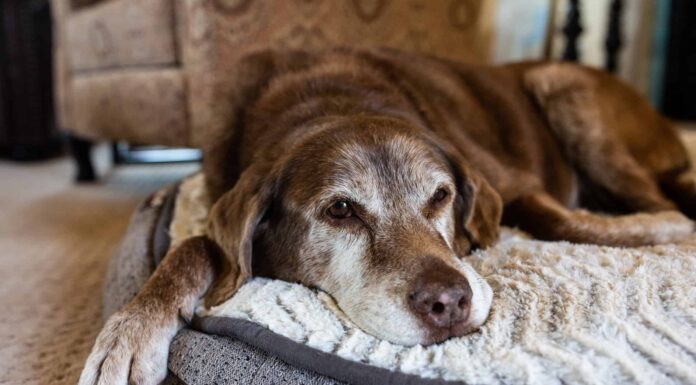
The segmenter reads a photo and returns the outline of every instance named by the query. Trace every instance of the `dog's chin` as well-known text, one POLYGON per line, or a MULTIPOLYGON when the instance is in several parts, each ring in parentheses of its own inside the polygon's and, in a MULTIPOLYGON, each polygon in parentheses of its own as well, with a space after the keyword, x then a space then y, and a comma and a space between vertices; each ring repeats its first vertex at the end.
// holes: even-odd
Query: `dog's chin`
POLYGON ((430 331, 423 327, 417 319, 408 312, 398 311, 393 310, 385 313, 391 315, 387 317, 354 317, 349 314, 345 314, 355 326, 364 332, 380 340, 403 346, 414 346, 430 340, 430 331))
POLYGON ((356 325, 361 329, 367 333, 381 340, 400 345, 407 346, 413 346, 418 345, 427 346, 443 342, 451 338, 462 337, 477 331, 482 325, 465 321, 466 323, 456 324, 448 328, 433 328, 421 326, 415 327, 417 333, 399 333, 399 331, 371 331, 369 327, 364 327, 356 325))
POLYGON ((426 337, 419 342, 420 345, 427 346, 443 342, 451 338, 462 337, 472 333, 479 329, 481 325, 477 325, 466 322, 467 323, 457 324, 449 328, 430 329, 426 334, 426 337))
POLYGON ((352 322, 366 333, 385 341, 404 346, 413 346, 418 345, 427 346, 443 342, 451 338, 462 337, 477 331, 486 321, 490 306, 493 291, 486 285, 490 291, 481 293, 482 297, 475 306, 483 306, 479 309, 472 307, 465 322, 455 324, 449 327, 439 328, 426 326, 421 320, 417 320, 407 312, 400 314, 395 314, 388 320, 356 320, 352 322), (398 324, 403 327, 398 328, 384 327, 375 327, 375 325, 398 324), (388 322, 400 319, 404 321, 410 318, 411 322, 388 322))
POLYGON ((354 318, 348 315, 358 327, 367 333, 382 340, 401 345, 408 346, 421 345, 426 346, 439 343, 451 338, 462 337, 477 331, 487 321, 493 300, 493 291, 484 278, 475 271, 470 265, 463 261, 456 260, 457 267, 465 276, 471 288, 472 294, 471 307, 466 321, 447 328, 434 328, 424 325, 422 320, 418 319, 402 307, 391 301, 385 301, 392 306, 382 304, 380 310, 381 315, 372 319, 363 319, 359 317, 354 318))
POLYGON ((400 345, 407 346, 422 345, 426 346, 442 342, 450 338, 461 337, 474 332, 480 328, 488 318, 493 298, 493 291, 484 278, 479 275, 471 266, 464 262, 457 260, 457 267, 465 276, 468 281, 472 291, 472 301, 468 316, 465 322, 459 323, 447 328, 432 328, 425 325, 422 320, 406 309, 405 303, 401 303, 394 298, 375 296, 361 296, 362 302, 349 301, 344 308, 340 300, 336 303, 350 321, 363 331, 381 340, 400 345), (379 302, 369 303, 369 298, 380 298, 379 302), (365 308, 373 310, 365 312, 365 308), (360 309, 360 311, 350 311, 355 309, 360 309))

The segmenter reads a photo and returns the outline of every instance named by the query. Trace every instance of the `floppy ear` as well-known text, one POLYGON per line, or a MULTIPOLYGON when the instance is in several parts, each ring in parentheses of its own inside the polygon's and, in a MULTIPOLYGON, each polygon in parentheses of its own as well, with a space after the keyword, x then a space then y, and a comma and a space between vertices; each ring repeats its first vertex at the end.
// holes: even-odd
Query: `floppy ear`
POLYGON ((241 175, 239 151, 249 108, 279 71, 294 71, 304 69, 311 61, 311 57, 307 52, 299 51, 264 49, 246 54, 230 67, 225 76, 217 79, 210 90, 215 94, 216 101, 211 108, 215 110, 205 116, 210 115, 205 125, 206 129, 200 136, 201 147, 203 151, 203 170, 206 176, 207 191, 211 202, 215 202, 226 192, 232 188, 241 175))
POLYGON ((217 242, 225 256, 225 263, 222 270, 206 295, 205 300, 205 307, 218 305, 231 297, 234 293, 252 275, 252 249, 254 233, 269 206, 275 184, 275 179, 268 170, 261 167, 250 166, 241 175, 235 186, 216 201, 211 210, 208 221, 208 236, 217 242))
POLYGON ((462 221, 460 227, 463 227, 467 234, 472 248, 485 248, 491 245, 498 239, 503 208, 502 200, 500 196, 478 172, 470 172, 460 188, 463 199, 463 206, 458 219, 462 221), (467 201, 466 196, 472 197, 467 201))
POLYGON ((498 238, 500 230, 500 225, 503 209, 503 205, 501 197, 495 189, 491 186, 483 175, 469 166, 468 162, 456 151, 448 151, 450 162, 456 175, 458 193, 455 201, 456 219, 456 230, 455 230, 457 253, 461 255, 468 252, 472 248, 485 248, 493 244, 498 238))

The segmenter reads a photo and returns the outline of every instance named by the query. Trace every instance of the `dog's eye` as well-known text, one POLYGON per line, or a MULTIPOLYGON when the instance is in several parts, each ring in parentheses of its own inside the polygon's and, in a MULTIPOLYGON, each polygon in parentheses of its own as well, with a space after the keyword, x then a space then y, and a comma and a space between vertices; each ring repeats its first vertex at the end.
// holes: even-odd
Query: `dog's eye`
POLYGON ((341 201, 343 200, 334 202, 327 210, 327 213, 332 217, 338 219, 342 219, 351 217, 353 215, 353 211, 350 205, 347 201, 341 201))
POLYGON ((448 195, 448 191, 442 188, 438 188, 434 194, 431 199, 433 203, 438 203, 443 201, 448 195))

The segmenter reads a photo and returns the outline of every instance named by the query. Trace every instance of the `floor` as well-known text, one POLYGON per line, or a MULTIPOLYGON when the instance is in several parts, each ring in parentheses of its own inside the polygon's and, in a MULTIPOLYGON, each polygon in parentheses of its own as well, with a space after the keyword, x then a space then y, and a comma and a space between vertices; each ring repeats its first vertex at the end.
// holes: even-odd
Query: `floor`
MULTIPOLYGON (((197 165, 124 166, 109 171, 98 184, 76 185, 71 182, 73 168, 67 158, 52 161, 30 164, 0 162, 0 310, 0 384, 75 384, 85 358, 101 325, 100 312, 102 279, 108 259, 127 226, 130 215, 137 204, 151 192, 196 170, 197 165)), ((102 161, 99 168, 103 170, 109 167, 102 161)))

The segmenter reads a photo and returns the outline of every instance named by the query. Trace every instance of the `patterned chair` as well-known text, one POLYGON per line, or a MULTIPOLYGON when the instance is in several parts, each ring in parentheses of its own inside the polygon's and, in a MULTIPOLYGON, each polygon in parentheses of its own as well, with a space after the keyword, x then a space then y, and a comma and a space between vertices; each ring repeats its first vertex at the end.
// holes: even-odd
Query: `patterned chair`
POLYGON ((407 50, 425 52, 461 61, 485 61, 488 57, 489 35, 485 21, 490 11, 486 2, 478 0, 52 0, 55 34, 57 108, 60 127, 70 133, 79 169, 78 178, 89 179, 93 176, 89 159, 89 140, 118 140, 141 144, 198 147, 211 124, 224 124, 228 112, 220 103, 230 85, 230 69, 245 52, 262 47, 319 48, 337 45, 386 46, 407 50))

